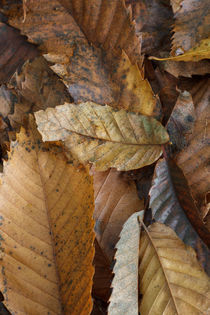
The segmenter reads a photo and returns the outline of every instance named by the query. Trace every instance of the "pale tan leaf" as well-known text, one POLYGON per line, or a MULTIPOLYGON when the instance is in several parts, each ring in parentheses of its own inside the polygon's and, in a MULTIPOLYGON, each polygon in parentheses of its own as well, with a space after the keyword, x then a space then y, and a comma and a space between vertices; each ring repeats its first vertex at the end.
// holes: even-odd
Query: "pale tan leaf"
POLYGON ((101 106, 91 102, 86 102, 78 105, 65 103, 53 109, 48 108, 46 111, 40 111, 35 114, 39 130, 41 133, 44 141, 51 141, 62 140, 74 156, 78 158, 80 162, 84 163, 88 161, 94 164, 97 170, 105 170, 113 166, 119 170, 126 170, 139 168, 152 163, 159 158, 162 152, 161 145, 168 142, 169 138, 167 133, 163 126, 158 121, 151 117, 144 116, 122 110, 115 110, 108 106, 101 106))
POLYGON ((93 244, 94 237, 93 228, 93 182, 86 169, 82 168, 76 168, 67 163, 62 153, 42 143, 41 138, 33 125, 26 133, 23 129, 17 137, 17 141, 12 143, 8 161, 4 163, 4 172, 1 178, 0 194, 1 222, 0 226, 2 255, 0 263, 2 275, 0 279, 0 286, 5 296, 7 308, 15 314, 28 314, 32 315, 43 314, 89 314, 92 307, 91 292, 93 272, 92 262, 94 253, 93 244))
POLYGON ((116 245, 117 251, 115 255, 116 262, 113 271, 115 275, 112 284, 113 290, 111 295, 110 302, 108 310, 108 315, 138 315, 138 272, 139 250, 140 229, 140 225, 138 219, 142 212, 135 213, 126 221, 120 234, 120 239, 116 245))
POLYGON ((114 255, 114 249, 119 237, 119 235, 123 225, 132 214, 144 208, 144 202, 139 199, 134 181, 130 181, 123 176, 122 172, 116 171, 115 169, 111 169, 104 172, 93 172, 94 186, 95 203, 94 218, 96 222, 95 227, 96 237, 100 246, 108 258, 111 263, 114 255))
POLYGON ((140 258, 139 274, 140 278, 139 283, 142 298, 140 302, 140 311, 141 315, 150 314, 158 315, 163 314, 178 314, 182 315, 207 314, 210 308, 210 280, 197 261, 195 252, 192 248, 187 246, 180 240, 172 229, 158 222, 152 225, 142 233, 140 241, 140 258))

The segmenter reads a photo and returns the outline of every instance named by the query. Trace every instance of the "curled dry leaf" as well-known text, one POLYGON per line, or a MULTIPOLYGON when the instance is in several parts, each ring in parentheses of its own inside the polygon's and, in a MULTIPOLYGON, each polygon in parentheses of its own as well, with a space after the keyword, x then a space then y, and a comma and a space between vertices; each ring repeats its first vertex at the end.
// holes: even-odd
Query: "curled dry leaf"
POLYGON ((142 296, 140 303, 140 311, 142 315, 149 314, 178 314, 182 315, 197 314, 207 314, 210 307, 210 283, 208 277, 197 262, 195 253, 192 248, 187 246, 180 240, 172 229, 160 223, 154 223, 142 233, 140 241, 140 246, 139 261, 140 259, 139 274, 140 279, 139 282, 140 292, 142 296))
POLYGON ((66 104, 58 106, 54 109, 49 108, 45 111, 40 111, 35 114, 38 128, 42 135, 44 141, 51 141, 62 140, 70 151, 80 162, 85 163, 89 161, 94 164, 97 170, 104 171, 111 167, 115 167, 119 170, 125 170, 136 169, 152 163, 159 158, 162 152, 161 145, 168 142, 169 138, 167 133, 163 126, 158 121, 151 117, 140 115, 122 110, 115 110, 108 106, 101 106, 91 102, 88 102, 77 105, 73 104, 66 104))
POLYGON ((159 101, 155 96, 147 80, 144 79, 142 67, 138 68, 137 62, 140 62, 140 44, 138 39, 135 34, 135 28, 131 18, 130 11, 125 8, 124 1, 120 0, 113 1, 111 6, 108 0, 100 1, 89 1, 63 2, 66 8, 70 9, 75 20, 67 12, 59 2, 55 0, 51 1, 45 1, 44 8, 41 1, 27 0, 26 5, 28 8, 27 17, 23 24, 20 17, 14 17, 9 19, 10 23, 16 27, 20 28, 23 33, 27 35, 32 42, 38 44, 48 61, 55 63, 51 68, 62 78, 76 102, 91 101, 101 104, 109 104, 114 107, 127 109, 153 116, 159 116, 159 101), (96 45, 97 47, 90 45, 90 42, 96 45), (86 36, 81 32, 80 28, 83 30, 86 36), (119 26, 123 22, 123 28, 119 26))
POLYGON ((93 184, 87 170, 82 168, 78 169, 67 163, 59 148, 53 152, 52 147, 42 144, 40 136, 33 125, 26 133, 23 129, 17 137, 17 141, 12 143, 8 161, 4 165, 4 172, 1 178, 0 194, 1 222, 1 273, 0 284, 5 296, 5 304, 12 313, 19 314, 89 314, 92 307, 91 292, 93 272, 92 262, 94 253, 93 244, 94 237, 92 216, 94 207, 93 184))
POLYGON ((25 37, 20 35, 19 31, 15 29, 0 21, 0 84, 6 83, 17 69, 22 66, 22 65, 26 60, 35 58, 38 54, 38 51, 35 46, 27 42, 25 37))
POLYGON ((143 201, 140 201, 137 194, 135 183, 126 179, 121 172, 119 172, 114 169, 111 169, 105 172, 93 172, 94 184, 95 205, 94 218, 96 222, 95 227, 96 237, 100 246, 111 263, 114 256, 114 249, 119 237, 120 232, 124 223, 132 214, 144 208, 143 201))
POLYGON ((185 243, 195 248, 201 263, 205 266, 207 272, 209 272, 209 249, 206 247, 210 245, 210 236, 208 231, 205 227, 199 215, 199 212, 195 205, 194 200, 193 200, 186 180, 181 170, 172 159, 158 161, 156 166, 154 180, 150 192, 150 208, 152 209, 153 217, 158 221, 170 226, 185 243))
POLYGON ((113 288, 108 309, 108 315, 138 315, 138 273, 139 251, 140 229, 140 225, 138 219, 138 217, 142 215, 143 211, 135 213, 126 221, 120 234, 120 239, 116 245, 117 251, 115 257, 116 262, 113 271, 115 275, 112 282, 112 288, 113 288))

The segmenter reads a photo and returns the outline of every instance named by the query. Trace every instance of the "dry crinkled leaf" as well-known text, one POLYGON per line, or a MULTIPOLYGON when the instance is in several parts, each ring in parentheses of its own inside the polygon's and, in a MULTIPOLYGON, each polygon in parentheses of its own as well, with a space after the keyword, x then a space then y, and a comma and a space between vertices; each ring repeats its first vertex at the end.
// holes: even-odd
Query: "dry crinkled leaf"
POLYGON ((199 61, 203 59, 210 59, 210 38, 207 38, 198 43, 197 45, 185 52, 182 49, 181 54, 176 53, 178 54, 175 56, 165 58, 149 57, 149 59, 158 60, 163 60, 182 61, 199 61))
POLYGON ((178 314, 182 315, 197 314, 208 314, 210 306, 210 283, 208 277, 197 262, 195 253, 192 248, 187 246, 180 240, 172 229, 160 223, 154 223, 142 233, 140 241, 140 250, 139 257, 140 261, 139 272, 140 279, 139 282, 140 292, 142 296, 140 303, 140 311, 142 315, 149 314, 178 314))
POLYGON ((126 179, 121 172, 116 171, 114 168, 105 172, 93 172, 94 184, 95 205, 94 218, 96 223, 95 226, 96 237, 100 246, 111 263, 114 256, 114 249, 119 237, 120 232, 124 223, 132 214, 144 208, 143 201, 140 201, 137 194, 135 183, 126 179))
POLYGON ((28 10, 26 19, 23 24, 20 18, 14 17, 9 20, 11 24, 21 29, 21 31, 29 37, 30 41, 39 45, 47 60, 55 64, 51 68, 62 78, 76 102, 93 101, 100 104, 109 104, 114 107, 120 107, 153 116, 159 116, 159 101, 155 96, 147 80, 144 80, 142 67, 138 68, 137 62, 140 62, 140 44, 138 39, 135 34, 134 24, 131 19, 129 11, 126 9, 123 0, 118 0, 112 1, 111 6, 108 0, 100 1, 90 1, 83 3, 85 9, 83 19, 78 21, 77 7, 82 10, 82 1, 72 2, 66 2, 65 5, 68 9, 72 5, 73 9, 72 13, 78 24, 77 26, 72 16, 55 0, 51 1, 45 1, 45 7, 42 2, 29 0, 26 3, 28 10), (91 26, 98 20, 97 27, 97 31, 91 26), (82 28, 87 37, 85 38, 78 26, 82 28), (99 49, 89 44, 89 42, 101 47, 99 49), (101 8, 100 12, 95 9, 101 4, 101 8), (102 36, 105 44, 101 44, 102 36), (123 22, 123 28, 118 26, 123 22), (117 50, 117 56, 112 52, 117 50), (90 17, 95 19, 89 21, 90 17), (97 39, 98 35, 101 39, 97 39))
POLYGON ((52 148, 42 143, 39 135, 33 125, 26 133, 23 129, 17 137, 17 141, 12 143, 11 151, 8 162, 4 163, 4 172, 1 178, 0 194, 1 220, 1 273, 0 284, 5 296, 5 303, 9 310, 17 314, 89 314, 92 307, 91 292, 93 272, 92 262, 94 253, 93 244, 94 237, 93 228, 93 182, 86 169, 82 168, 76 168, 67 163, 62 153, 53 152, 52 148))
POLYGON ((175 163, 172 159, 161 160, 157 163, 153 183, 150 192, 150 203, 149 207, 152 209, 153 217, 158 221, 170 226, 185 243, 195 248, 200 261, 206 269, 207 272, 209 272, 210 255, 207 246, 210 246, 210 234, 201 220, 198 209, 197 209, 193 200, 186 180, 180 168, 175 163))
POLYGON ((186 56, 193 48, 198 47, 199 51, 195 51, 196 54, 201 56, 202 52, 200 50, 204 49, 204 56, 206 51, 206 58, 210 58, 210 41, 209 37, 210 21, 209 0, 183 0, 181 3, 180 8, 175 15, 175 24, 173 29, 174 35, 173 34, 172 51, 172 55, 175 56, 179 53, 185 53, 186 56), (209 45, 206 48, 205 43, 209 45))
POLYGON ((183 171, 189 183, 194 199, 197 201, 199 208, 205 198, 205 194, 210 190, 209 161, 209 141, 210 127, 209 123, 210 115, 209 99, 210 95, 210 80, 204 77, 200 82, 196 83, 190 91, 192 96, 195 108, 195 122, 191 131, 185 135, 186 142, 186 146, 177 154, 175 159, 178 165, 183 171))
POLYGON ((108 311, 109 315, 138 315, 138 273, 139 251, 140 225, 138 219, 141 215, 143 211, 135 213, 126 221, 120 234, 120 239, 116 245, 117 251, 115 257, 116 262, 113 271, 115 275, 112 282, 112 288, 113 288, 110 300, 108 311))
POLYGON ((10 137, 15 141, 16 133, 19 131, 20 127, 24 125, 28 118, 28 114, 49 107, 53 107, 66 101, 70 102, 72 99, 65 86, 49 67, 46 61, 43 57, 39 57, 31 61, 26 61, 20 70, 15 72, 15 73, 8 83, 7 86, 3 85, 0 88, 0 104, 2 119, 0 134, 0 142, 2 146, 10 137), (13 132, 13 134, 8 135, 8 131, 13 132))
POLYGON ((163 126, 158 121, 151 117, 144 116, 122 110, 115 110, 108 106, 101 106, 91 102, 86 102, 78 105, 65 103, 53 109, 48 108, 46 111, 40 111, 35 114, 38 128, 42 135, 44 141, 51 141, 62 140, 70 151, 80 162, 85 163, 89 161, 94 164, 97 170, 104 171, 111 167, 115 167, 119 170, 127 170, 139 168, 152 163, 159 158, 162 152, 161 145, 168 142, 169 138, 167 133, 163 126))

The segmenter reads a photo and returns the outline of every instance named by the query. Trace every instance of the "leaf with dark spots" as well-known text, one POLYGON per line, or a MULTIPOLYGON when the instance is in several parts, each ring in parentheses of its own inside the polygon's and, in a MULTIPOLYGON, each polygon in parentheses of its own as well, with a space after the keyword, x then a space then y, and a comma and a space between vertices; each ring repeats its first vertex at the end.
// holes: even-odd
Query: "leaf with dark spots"
POLYGON ((170 139, 172 143, 172 148, 173 152, 178 152, 182 150, 187 146, 187 141, 188 143, 189 135, 193 133, 192 132, 196 118, 195 110, 191 94, 186 91, 182 91, 184 92, 180 92, 180 94, 178 98, 169 120, 167 124, 167 129, 170 136, 170 139))
POLYGON ((33 45, 27 42, 25 37, 20 35, 20 33, 18 30, 11 27, 4 23, 0 22, 0 84, 7 82, 16 70, 20 68, 26 60, 35 58, 38 54, 37 48, 33 45))
POLYGON ((69 9, 73 5, 72 16, 60 3, 55 0, 46 2, 44 8, 41 1, 36 1, 28 0, 26 4, 28 10, 26 19, 23 24, 21 19, 14 17, 9 19, 10 24, 21 29, 22 33, 27 35, 30 41, 37 44, 47 60, 55 65, 50 66, 63 80, 76 102, 92 101, 102 104, 109 104, 113 107, 122 108, 151 116, 159 116, 159 103, 143 73, 142 60, 140 53, 140 42, 135 33, 135 25, 132 20, 130 11, 125 6, 122 0, 114 0, 111 6, 104 0, 100 3, 91 0, 87 2, 83 0, 76 3, 67 2, 65 6, 69 9), (78 17, 77 10, 78 7, 87 9, 80 12, 80 17, 78 17), (118 27, 123 22, 123 28, 118 27), (100 10, 94 11, 95 6, 100 10), (90 19, 91 23, 85 23, 90 19), (94 25, 97 24, 97 31, 94 25), (104 38, 104 42, 100 41, 104 38))
POLYGON ((209 267, 210 259, 208 247, 210 244, 210 235, 199 216, 199 212, 193 200, 186 180, 181 169, 177 166, 173 160, 169 159, 167 160, 161 160, 157 163, 153 183, 150 192, 150 208, 152 209, 153 217, 158 221, 170 226, 185 243, 193 247, 196 251, 199 258, 208 273, 210 271, 209 267))
POLYGON ((137 34, 142 35, 142 52, 146 54, 151 54, 156 53, 159 55, 161 51, 170 50, 170 41, 171 35, 170 31, 173 23, 173 14, 171 6, 169 1, 162 0, 158 0, 136 1, 128 0, 127 3, 131 3, 134 18, 136 23, 137 34))

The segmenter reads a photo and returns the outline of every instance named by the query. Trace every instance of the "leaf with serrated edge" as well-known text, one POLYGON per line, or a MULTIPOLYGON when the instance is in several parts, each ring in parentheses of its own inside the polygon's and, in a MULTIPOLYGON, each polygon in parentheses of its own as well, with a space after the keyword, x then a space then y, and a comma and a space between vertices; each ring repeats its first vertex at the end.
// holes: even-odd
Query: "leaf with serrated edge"
POLYGON ((117 251, 115 257, 116 262, 113 271, 115 275, 112 282, 112 286, 113 290, 110 298, 110 302, 108 310, 109 315, 138 315, 138 266, 140 230, 140 226, 138 218, 142 214, 143 210, 139 212, 135 213, 126 221, 120 234, 120 239, 116 245, 117 251))
POLYGON ((93 182, 86 169, 82 168, 76 168, 67 163, 62 153, 52 151, 52 148, 41 142, 41 138, 34 126, 26 133, 23 129, 17 136, 17 141, 12 143, 8 161, 4 163, 4 172, 1 177, 0 195, 1 221, 0 229, 2 254, 0 263, 2 275, 0 279, 0 285, 5 297, 7 308, 16 314, 28 314, 32 315, 43 314, 90 314, 92 306, 91 293, 93 271, 92 263, 94 252, 93 243, 94 237, 92 216, 94 207, 93 182))
POLYGON ((150 208, 152 209, 153 217, 158 221, 170 226, 185 243, 191 246, 195 249, 207 272, 209 271, 209 251, 207 247, 210 245, 210 236, 208 231, 205 227, 199 216, 199 213, 192 198, 187 182, 182 171, 173 160, 170 159, 166 160, 159 160, 156 165, 154 179, 149 193, 150 195, 150 208))
POLYGON ((139 279, 140 292, 142 296, 140 303, 140 309, 141 315, 150 314, 178 314, 182 315, 207 314, 210 307, 210 285, 209 278, 202 269, 196 259, 196 255, 193 249, 187 246, 180 240, 172 229, 158 222, 152 225, 142 233, 140 241, 140 250, 139 257, 140 261, 139 270, 140 281, 139 279))
POLYGON ((35 114, 38 127, 44 141, 51 141, 62 140, 74 156, 78 158, 80 162, 84 163, 88 161, 94 164, 97 170, 105 170, 113 166, 119 170, 127 170, 139 168, 152 163, 159 158, 162 152, 161 145, 168 142, 169 138, 167 133, 163 126, 158 121, 151 117, 140 115, 122 110, 115 110, 108 106, 101 106, 91 102, 86 102, 78 105, 65 103, 53 109, 48 108, 46 111, 40 111, 35 114))

